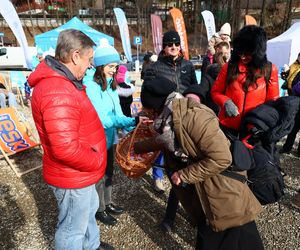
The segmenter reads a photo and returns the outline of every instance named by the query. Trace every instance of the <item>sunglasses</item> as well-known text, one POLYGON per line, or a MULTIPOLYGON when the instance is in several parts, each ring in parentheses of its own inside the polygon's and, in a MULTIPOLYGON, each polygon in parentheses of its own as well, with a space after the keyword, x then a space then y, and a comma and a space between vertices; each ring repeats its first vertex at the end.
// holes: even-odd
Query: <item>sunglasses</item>
POLYGON ((179 47, 180 46, 180 42, 175 42, 177 43, 172 42, 165 44, 169 47, 173 47, 174 43, 176 47, 179 47))

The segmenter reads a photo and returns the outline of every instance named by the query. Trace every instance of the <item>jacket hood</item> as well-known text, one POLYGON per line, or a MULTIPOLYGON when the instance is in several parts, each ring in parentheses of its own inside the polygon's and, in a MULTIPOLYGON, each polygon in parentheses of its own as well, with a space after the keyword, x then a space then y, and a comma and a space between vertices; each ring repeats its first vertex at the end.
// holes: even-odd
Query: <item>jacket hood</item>
POLYGON ((84 88, 81 80, 77 80, 75 77, 67 67, 55 59, 54 57, 50 56, 46 56, 46 58, 39 64, 34 72, 30 74, 29 78, 28 79, 29 84, 31 87, 35 87, 41 80, 52 77, 67 79, 71 81, 75 86, 76 88, 81 90, 84 88))

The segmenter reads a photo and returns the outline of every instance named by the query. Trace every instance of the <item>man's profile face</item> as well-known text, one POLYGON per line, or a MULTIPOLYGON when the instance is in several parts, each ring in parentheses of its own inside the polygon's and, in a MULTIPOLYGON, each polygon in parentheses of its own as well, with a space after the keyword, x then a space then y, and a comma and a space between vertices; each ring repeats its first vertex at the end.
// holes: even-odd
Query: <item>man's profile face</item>
POLYGON ((91 48, 87 49, 86 49, 81 52, 73 52, 75 53, 73 56, 73 60, 76 69, 74 75, 75 76, 77 80, 79 80, 83 79, 84 76, 86 71, 91 65, 93 61, 93 49, 91 48))

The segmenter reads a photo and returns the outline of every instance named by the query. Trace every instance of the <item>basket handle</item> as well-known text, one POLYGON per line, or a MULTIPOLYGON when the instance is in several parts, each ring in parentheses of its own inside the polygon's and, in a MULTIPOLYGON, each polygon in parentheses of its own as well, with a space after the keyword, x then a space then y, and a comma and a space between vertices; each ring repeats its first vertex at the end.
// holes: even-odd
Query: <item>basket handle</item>
POLYGON ((132 134, 129 146, 129 149, 127 155, 127 159, 130 159, 130 154, 133 142, 134 142, 134 139, 136 135, 138 129, 142 123, 141 120, 137 125, 132 134))

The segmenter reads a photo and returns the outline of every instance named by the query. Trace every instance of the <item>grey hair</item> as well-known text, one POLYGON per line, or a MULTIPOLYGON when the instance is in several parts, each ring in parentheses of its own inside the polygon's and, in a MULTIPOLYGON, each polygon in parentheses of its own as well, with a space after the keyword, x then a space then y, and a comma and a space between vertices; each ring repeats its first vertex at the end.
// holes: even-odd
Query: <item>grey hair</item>
POLYGON ((66 63, 70 62, 73 51, 78 49, 82 54, 86 49, 94 48, 92 47, 96 45, 91 39, 91 38, 86 35, 82 32, 78 30, 74 29, 68 29, 61 32, 60 32, 57 43, 55 54, 55 58, 60 61, 64 63, 66 63))

